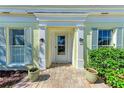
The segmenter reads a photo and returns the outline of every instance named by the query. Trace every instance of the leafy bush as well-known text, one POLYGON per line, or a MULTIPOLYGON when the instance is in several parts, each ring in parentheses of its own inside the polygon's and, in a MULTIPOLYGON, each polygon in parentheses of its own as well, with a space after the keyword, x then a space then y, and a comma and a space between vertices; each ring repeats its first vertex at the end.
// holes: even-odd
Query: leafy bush
POLYGON ((91 50, 89 53, 89 57, 90 61, 88 62, 88 66, 93 68, 97 70, 99 73, 98 75, 104 79, 106 83, 114 87, 123 88, 124 88, 124 78, 120 78, 119 75, 123 75, 124 77, 124 49, 107 48, 98 48, 100 49, 91 50))

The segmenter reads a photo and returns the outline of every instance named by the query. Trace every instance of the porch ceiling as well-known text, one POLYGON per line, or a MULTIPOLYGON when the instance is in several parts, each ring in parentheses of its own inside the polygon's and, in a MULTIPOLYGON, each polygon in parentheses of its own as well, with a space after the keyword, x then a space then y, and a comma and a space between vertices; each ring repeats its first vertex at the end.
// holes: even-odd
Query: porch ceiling
POLYGON ((85 20, 88 14, 86 13, 82 13, 78 14, 74 13, 34 13, 34 15, 38 18, 36 18, 40 23, 41 24, 45 24, 49 26, 77 26, 75 25, 80 24, 84 22, 85 22, 85 20))

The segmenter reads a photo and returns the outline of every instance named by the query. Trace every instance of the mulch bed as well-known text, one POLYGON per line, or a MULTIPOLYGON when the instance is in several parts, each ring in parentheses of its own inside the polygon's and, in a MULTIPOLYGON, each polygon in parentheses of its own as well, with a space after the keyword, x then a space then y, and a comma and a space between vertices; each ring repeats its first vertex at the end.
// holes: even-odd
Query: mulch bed
POLYGON ((15 84, 21 80, 27 75, 27 71, 0 71, 0 88, 3 88, 8 87, 8 88, 15 84))

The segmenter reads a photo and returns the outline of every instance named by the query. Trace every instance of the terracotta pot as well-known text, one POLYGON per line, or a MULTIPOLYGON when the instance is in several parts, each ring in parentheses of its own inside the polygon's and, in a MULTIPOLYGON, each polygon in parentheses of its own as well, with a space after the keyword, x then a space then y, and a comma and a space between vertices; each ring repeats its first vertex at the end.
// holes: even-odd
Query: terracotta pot
POLYGON ((28 70, 28 77, 30 80, 34 82, 35 81, 38 79, 40 72, 40 70, 38 68, 37 70, 32 72, 33 71, 28 70))
POLYGON ((87 68, 85 72, 85 78, 91 83, 95 83, 98 78, 98 73, 95 69, 91 68, 87 68))

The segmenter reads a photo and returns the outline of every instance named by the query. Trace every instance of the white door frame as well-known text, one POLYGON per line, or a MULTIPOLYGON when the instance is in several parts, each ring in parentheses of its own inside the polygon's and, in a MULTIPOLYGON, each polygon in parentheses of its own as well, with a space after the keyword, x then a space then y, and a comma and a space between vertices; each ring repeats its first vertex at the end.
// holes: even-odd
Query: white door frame
POLYGON ((64 32, 56 32, 55 35, 55 62, 58 63, 68 63, 68 33, 64 32), (59 36, 65 36, 65 55, 58 55, 58 50, 57 52, 58 48, 58 44, 57 41, 58 43, 58 38, 57 37, 59 36))

